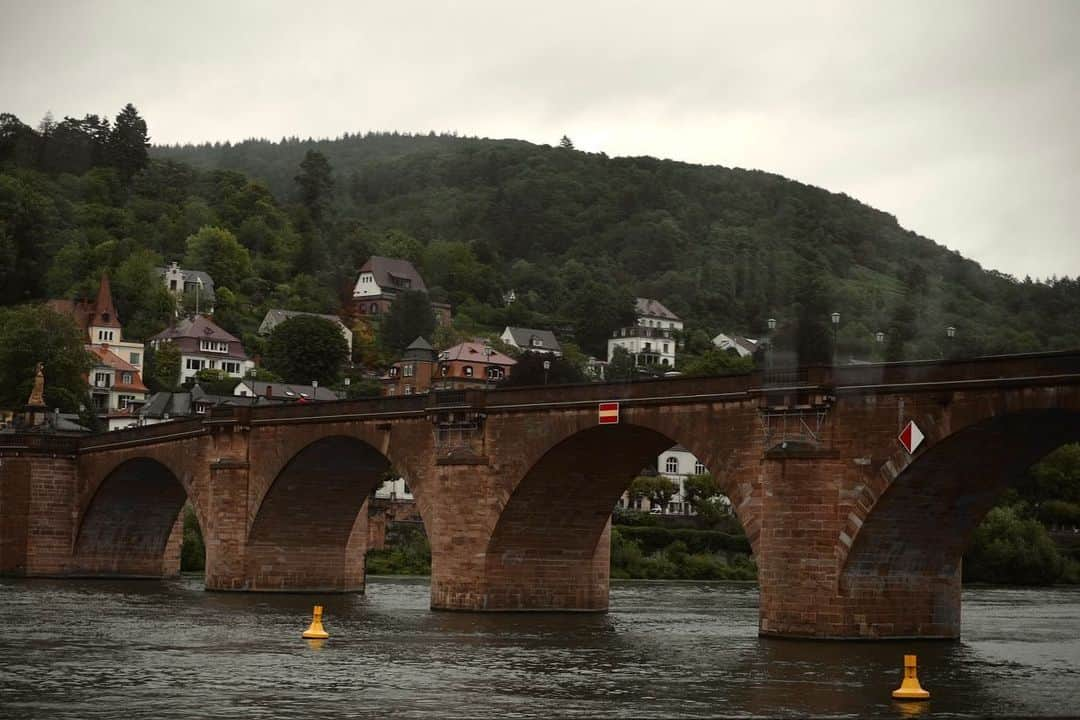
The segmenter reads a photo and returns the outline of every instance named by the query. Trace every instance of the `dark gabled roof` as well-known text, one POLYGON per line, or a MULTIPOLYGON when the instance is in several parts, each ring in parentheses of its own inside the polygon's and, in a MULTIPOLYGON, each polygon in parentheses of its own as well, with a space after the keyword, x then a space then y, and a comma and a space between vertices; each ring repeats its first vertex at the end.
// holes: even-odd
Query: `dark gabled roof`
POLYGON ((403 354, 402 360, 411 360, 433 362, 436 360, 437 353, 430 343, 422 337, 417 337, 406 349, 403 354))
POLYGON ((661 318, 668 320, 680 321, 681 319, 657 300, 649 298, 643 298, 639 297, 635 299, 635 311, 638 316, 643 317, 661 318))
POLYGON ((238 384, 243 384, 252 390, 253 396, 233 396, 231 400, 246 400, 252 397, 265 398, 268 388, 271 392, 270 399, 279 401, 305 399, 311 399, 323 401, 329 401, 341 399, 338 393, 328 388, 320 386, 314 390, 310 385, 290 384, 279 382, 273 382, 249 380, 243 380, 238 384))
POLYGON ((525 350, 533 349, 532 339, 535 337, 541 341, 540 347, 547 350, 561 351, 561 347, 553 332, 546 330, 527 328, 520 328, 507 326, 506 330, 510 333, 515 343, 520 349, 525 350))
POLYGON ((140 416, 161 419, 167 414, 171 417, 186 417, 192 413, 191 392, 157 392, 150 396, 139 412, 140 416))
POLYGON ((395 277, 409 280, 409 290, 418 290, 426 292, 427 288, 422 278, 411 262, 403 259, 371 256, 360 269, 359 273, 368 272, 373 273, 376 283, 383 289, 400 289, 393 279, 395 277))
POLYGON ((208 339, 240 343, 240 340, 215 324, 204 315, 197 315, 192 318, 185 318, 155 336, 150 340, 170 340, 184 338, 208 339))
MULTIPOLYGON (((185 283, 189 282, 196 283, 200 280, 202 281, 202 290, 208 292, 213 296, 214 290, 214 282, 211 276, 204 271, 196 270, 187 270, 177 267, 185 283)), ((172 267, 158 267, 156 269, 160 275, 164 276, 172 267)))

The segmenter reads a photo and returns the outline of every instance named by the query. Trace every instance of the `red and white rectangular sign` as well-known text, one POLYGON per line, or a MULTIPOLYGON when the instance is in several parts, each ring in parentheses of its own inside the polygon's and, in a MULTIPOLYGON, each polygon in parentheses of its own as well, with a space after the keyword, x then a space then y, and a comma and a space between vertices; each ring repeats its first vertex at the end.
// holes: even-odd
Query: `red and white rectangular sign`
POLYGON ((599 417, 599 424, 619 424, 619 402, 607 402, 605 403, 600 403, 598 407, 599 417))

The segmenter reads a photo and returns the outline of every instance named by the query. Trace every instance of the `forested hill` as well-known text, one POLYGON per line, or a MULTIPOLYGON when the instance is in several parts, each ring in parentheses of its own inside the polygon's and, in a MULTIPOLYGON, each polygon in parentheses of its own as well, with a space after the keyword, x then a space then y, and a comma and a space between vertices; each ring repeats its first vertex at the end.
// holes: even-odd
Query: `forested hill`
MULTIPOLYGON (((215 319, 258 353, 257 327, 267 308, 343 312, 360 264, 372 254, 405 257, 417 264, 434 296, 452 302, 458 336, 500 331, 505 324, 550 328, 588 353, 603 356, 610 331, 631 320, 633 295, 655 297, 687 320, 683 357, 704 354, 717 331, 763 335, 769 316, 780 321, 776 344, 800 350, 800 361, 827 360, 832 343, 829 313, 840 312, 838 356, 865 359, 930 358, 949 353, 1012 352, 1080 346, 1080 283, 1069 279, 1037 284, 982 270, 977 264, 900 227, 893 217, 850 198, 764 172, 701 166, 649 158, 619 158, 521 142, 440 135, 367 134, 322 141, 251 141, 235 144, 149 148, 153 124, 129 105, 113 121, 95 116, 44 120, 34 127, 9 114, 0 114, 0 303, 94 294, 101 271, 109 270, 126 334, 139 340, 162 329, 171 317, 170 301, 155 290, 152 267, 173 260, 211 272, 219 289, 215 319), (957 327, 957 340, 946 344, 945 326, 957 327), (887 343, 874 342, 875 331, 885 332, 887 343)), ((370 365, 383 362, 397 350, 377 335, 357 344, 381 351, 356 358, 370 365)))
MULTIPOLYGON (((802 314, 804 322, 834 311, 841 312, 840 349, 863 358, 875 356, 873 333, 886 330, 893 341, 893 355, 930 358, 941 352, 945 326, 958 327, 957 345, 970 352, 1009 352, 1080 345, 1080 290, 1074 280, 1055 280, 1052 287, 985 271, 976 263, 899 226, 895 218, 848 197, 763 172, 643 158, 616 158, 518 141, 381 133, 318 141, 282 140, 155 148, 152 154, 206 168, 239 170, 265 181, 280 201, 301 201, 295 177, 306 153, 313 150, 328 158, 334 181, 332 209, 337 221, 379 232, 398 228, 426 245, 438 241, 467 244, 482 263, 496 270, 489 293, 471 293, 480 302, 497 303, 496 286, 525 294, 529 307, 547 315, 559 315, 567 283, 575 285, 589 278, 663 301, 697 329, 761 334, 770 315, 789 325, 802 314), (812 296, 796 307, 796 295, 808 293, 806 279, 817 272, 826 279, 825 299, 812 296)), ((469 293, 457 293, 455 303, 469 300, 469 293)))

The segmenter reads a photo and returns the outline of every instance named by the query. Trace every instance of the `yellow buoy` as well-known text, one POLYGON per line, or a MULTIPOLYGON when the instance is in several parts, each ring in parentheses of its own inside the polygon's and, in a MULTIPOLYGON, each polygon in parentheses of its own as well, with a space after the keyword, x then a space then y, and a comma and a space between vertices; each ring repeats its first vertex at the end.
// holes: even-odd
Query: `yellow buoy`
POLYGON ((315 605, 313 611, 313 618, 309 628, 301 636, 306 639, 326 639, 330 635, 323 629, 322 621, 323 607, 319 605, 315 605))
POLYGON ((917 657, 914 655, 904 655, 904 675, 901 686, 891 694, 893 698, 901 700, 925 700, 930 698, 929 692, 923 689, 920 684, 917 677, 917 657))

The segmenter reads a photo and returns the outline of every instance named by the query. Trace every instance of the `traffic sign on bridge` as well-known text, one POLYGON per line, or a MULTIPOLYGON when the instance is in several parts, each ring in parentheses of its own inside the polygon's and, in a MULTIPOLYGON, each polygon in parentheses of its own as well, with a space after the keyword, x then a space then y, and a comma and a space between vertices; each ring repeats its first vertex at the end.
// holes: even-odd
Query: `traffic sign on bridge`
POLYGON ((600 403, 598 407, 598 416, 599 424, 619 424, 619 402, 607 402, 605 403, 600 403))
POLYGON ((898 437, 900 442, 909 454, 913 454, 924 439, 924 435, 913 420, 908 422, 898 437))

